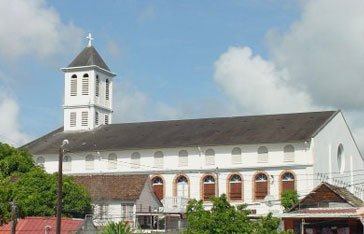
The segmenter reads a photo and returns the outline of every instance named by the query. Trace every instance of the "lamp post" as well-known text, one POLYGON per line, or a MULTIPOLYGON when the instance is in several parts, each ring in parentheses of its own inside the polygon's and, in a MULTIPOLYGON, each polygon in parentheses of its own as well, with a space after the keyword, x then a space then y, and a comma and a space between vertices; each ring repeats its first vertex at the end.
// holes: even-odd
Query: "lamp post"
POLYGON ((65 140, 63 140, 62 144, 59 149, 59 154, 58 173, 58 181, 57 200, 57 211, 56 230, 56 234, 61 234, 61 222, 62 204, 62 170, 63 160, 64 150, 65 146, 69 144, 69 142, 66 138, 65 140))

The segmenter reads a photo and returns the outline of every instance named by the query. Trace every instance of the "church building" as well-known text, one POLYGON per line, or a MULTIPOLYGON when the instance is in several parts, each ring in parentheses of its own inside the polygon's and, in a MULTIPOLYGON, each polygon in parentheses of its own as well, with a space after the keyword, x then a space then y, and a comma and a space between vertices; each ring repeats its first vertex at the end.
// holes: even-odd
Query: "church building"
POLYGON ((130 123, 113 123, 113 104, 119 100, 113 100, 113 80, 116 74, 112 72, 90 41, 89 45, 64 69, 64 122, 63 126, 23 146, 31 152, 36 163, 44 167, 46 171, 52 173, 58 171, 58 153, 64 139, 69 140, 63 160, 63 169, 65 174, 77 176, 104 175, 149 175, 152 190, 163 205, 163 212, 184 213, 188 199, 202 199, 207 209, 211 206, 210 197, 226 194, 232 204, 247 204, 249 209, 259 214, 265 214, 269 212, 281 212, 280 199, 282 192, 289 189, 297 191, 300 196, 304 196, 323 181, 345 188, 363 200, 364 190, 363 158, 357 146, 341 110, 301 113, 193 119, 130 123))

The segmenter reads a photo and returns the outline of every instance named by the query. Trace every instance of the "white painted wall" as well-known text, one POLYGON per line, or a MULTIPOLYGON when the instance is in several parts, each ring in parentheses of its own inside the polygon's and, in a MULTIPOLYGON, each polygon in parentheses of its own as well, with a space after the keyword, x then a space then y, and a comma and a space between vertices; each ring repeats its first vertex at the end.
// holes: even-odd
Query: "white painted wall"
POLYGON ((105 123, 105 115, 109 115, 109 124, 112 124, 112 118, 113 82, 113 75, 102 71, 102 70, 95 67, 84 67, 86 68, 65 69, 64 110, 64 128, 66 131, 71 130, 87 130, 92 129, 100 125, 105 123), (84 74, 89 74, 89 95, 82 95, 82 78, 84 74), (77 76, 77 96, 71 96, 70 90, 71 88, 71 80, 73 75, 77 76), (88 117, 89 117, 88 126, 81 126, 81 112, 88 111, 89 112, 88 117), (77 112, 76 124, 75 128, 70 126, 70 112, 77 112), (109 79, 109 100, 106 100, 106 80, 109 79), (99 96, 96 96, 96 76, 99 76, 99 96), (99 112, 99 125, 95 124, 95 111, 99 112))
POLYGON ((363 199, 364 169, 364 161, 359 151, 343 116, 340 111, 326 126, 325 128, 321 130, 313 140, 315 145, 313 149, 314 173, 317 175, 313 183, 316 185, 323 179, 335 185, 345 186, 359 197, 363 199), (338 145, 343 144, 344 152, 343 164, 345 164, 344 171, 341 172, 338 166, 338 145))

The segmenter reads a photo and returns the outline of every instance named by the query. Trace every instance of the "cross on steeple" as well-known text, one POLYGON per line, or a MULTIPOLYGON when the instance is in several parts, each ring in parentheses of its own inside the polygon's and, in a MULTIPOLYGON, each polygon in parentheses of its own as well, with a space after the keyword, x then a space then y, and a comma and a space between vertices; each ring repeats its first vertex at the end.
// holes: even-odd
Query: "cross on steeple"
POLYGON ((91 34, 90 32, 86 38, 87 40, 88 38, 88 47, 91 47, 92 45, 92 40, 94 40, 94 39, 91 34))

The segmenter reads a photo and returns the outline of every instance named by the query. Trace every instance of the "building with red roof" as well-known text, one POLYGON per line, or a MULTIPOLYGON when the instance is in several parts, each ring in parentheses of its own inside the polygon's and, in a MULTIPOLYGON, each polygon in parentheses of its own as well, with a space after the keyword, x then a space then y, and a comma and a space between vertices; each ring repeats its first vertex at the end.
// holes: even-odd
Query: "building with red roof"
MULTIPOLYGON (((56 233, 56 217, 26 217, 17 221, 16 230, 16 234, 52 234, 56 233)), ((62 218, 61 227, 61 234, 82 233, 96 233, 96 229, 92 222, 87 221, 89 220, 66 218, 62 218)), ((0 227, 0 234, 9 234, 11 230, 12 222, 0 227)))

